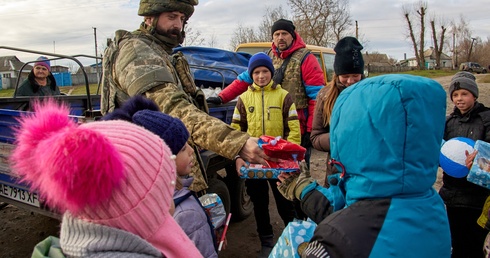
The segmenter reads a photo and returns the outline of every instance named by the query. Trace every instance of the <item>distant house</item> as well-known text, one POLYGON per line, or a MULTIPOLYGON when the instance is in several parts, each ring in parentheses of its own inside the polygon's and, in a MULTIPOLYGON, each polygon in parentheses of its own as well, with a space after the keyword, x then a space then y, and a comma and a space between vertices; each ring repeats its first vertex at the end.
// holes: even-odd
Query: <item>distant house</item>
POLYGON ((376 53, 376 52, 371 53, 365 52, 367 53, 363 54, 364 63, 367 65, 372 66, 392 66, 394 65, 393 60, 389 58, 387 54, 376 53))
MULTIPOLYGON (((16 56, 4 56, 0 58, 0 73, 1 81, 0 85, 2 89, 7 89, 15 87, 14 83, 15 83, 18 77, 19 70, 26 64, 19 60, 16 56)), ((32 65, 26 65, 22 71, 21 78, 26 78, 29 73, 32 69, 32 65)))
MULTIPOLYGON (((435 51, 433 47, 430 47, 430 48, 424 51, 425 68, 429 69, 435 69, 436 63, 435 51)), ((452 62, 452 58, 447 55, 443 53, 441 53, 440 62, 441 68, 451 68, 453 67, 452 62)), ((418 67, 415 57, 407 59, 409 68, 410 67, 418 67)))
POLYGON ((56 65, 52 65, 51 68, 51 72, 54 73, 67 73, 69 72, 69 68, 64 66, 56 65))
MULTIPOLYGON (((98 68, 98 73, 102 73, 102 63, 97 63, 99 64, 93 64, 89 66, 86 66, 83 68, 87 74, 91 74, 92 73, 96 74, 98 68)), ((79 68, 76 74, 82 74, 82 70, 80 69, 79 68)))

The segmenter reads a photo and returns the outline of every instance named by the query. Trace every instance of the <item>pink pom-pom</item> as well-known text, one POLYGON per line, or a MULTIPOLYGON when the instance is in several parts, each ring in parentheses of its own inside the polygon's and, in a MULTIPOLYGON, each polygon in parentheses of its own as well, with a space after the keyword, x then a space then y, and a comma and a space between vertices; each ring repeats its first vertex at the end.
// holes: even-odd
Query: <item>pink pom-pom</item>
POLYGON ((21 126, 17 132, 17 142, 11 158, 13 170, 19 175, 22 181, 26 182, 45 199, 47 205, 58 209, 62 212, 66 210, 76 213, 88 206, 95 206, 101 202, 108 199, 124 177, 124 166, 121 156, 115 147, 103 134, 88 128, 79 127, 68 117, 69 111, 67 107, 58 105, 52 101, 35 104, 36 112, 23 118, 21 122, 21 126))

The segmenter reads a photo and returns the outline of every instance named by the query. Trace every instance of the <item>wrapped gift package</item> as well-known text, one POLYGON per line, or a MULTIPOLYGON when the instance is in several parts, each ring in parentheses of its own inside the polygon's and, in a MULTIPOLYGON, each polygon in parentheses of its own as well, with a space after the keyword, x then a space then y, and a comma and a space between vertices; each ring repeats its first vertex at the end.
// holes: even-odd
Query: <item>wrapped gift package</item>
POLYGON ((486 188, 490 189, 490 144, 481 140, 477 140, 475 144, 475 150, 478 150, 478 152, 474 159, 473 164, 468 174, 467 179, 468 181, 486 188))
POLYGON ((317 224, 310 220, 305 221, 301 220, 296 220, 289 223, 283 231, 276 244, 270 254, 268 258, 287 258, 291 257, 300 258, 302 253, 305 249, 313 235, 317 224))
POLYGON ((299 164, 298 162, 304 159, 306 149, 299 145, 285 140, 280 137, 264 136, 259 137, 259 145, 264 151, 264 153, 270 157, 275 159, 275 161, 267 160, 267 166, 259 164, 249 164, 249 168, 243 167, 241 168, 242 178, 251 179, 276 179, 281 172, 299 172, 299 164))
POLYGON ((303 160, 306 152, 305 148, 297 144, 288 141, 283 139, 279 136, 275 137, 263 135, 259 139, 259 146, 263 149, 264 153, 270 157, 285 160, 290 160, 299 161, 303 160))

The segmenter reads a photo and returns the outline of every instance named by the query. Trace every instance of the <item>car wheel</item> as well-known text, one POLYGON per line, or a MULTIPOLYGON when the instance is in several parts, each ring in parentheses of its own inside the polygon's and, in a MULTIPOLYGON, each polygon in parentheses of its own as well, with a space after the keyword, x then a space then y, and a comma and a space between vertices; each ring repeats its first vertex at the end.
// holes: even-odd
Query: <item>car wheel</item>
POLYGON ((486 74, 487 72, 488 71, 484 69, 483 71, 482 69, 482 74, 486 74))
POLYGON ((236 222, 241 221, 247 218, 252 214, 253 210, 253 203, 248 195, 246 190, 245 179, 238 177, 235 170, 234 164, 233 164, 226 167, 227 176, 223 180, 226 184, 230 193, 231 206, 232 220, 236 222))
POLYGON ((208 186, 207 193, 217 193, 223 203, 226 213, 229 214, 230 212, 230 195, 226 184, 222 181, 216 178, 209 178, 208 182, 208 186))

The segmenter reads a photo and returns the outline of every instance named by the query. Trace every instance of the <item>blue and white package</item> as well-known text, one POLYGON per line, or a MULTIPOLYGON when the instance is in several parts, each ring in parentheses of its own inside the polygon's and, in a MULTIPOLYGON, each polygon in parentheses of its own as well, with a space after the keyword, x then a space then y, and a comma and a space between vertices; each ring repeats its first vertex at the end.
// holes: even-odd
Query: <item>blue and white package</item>
POLYGON ((305 221, 301 220, 295 220, 289 223, 283 231, 276 244, 270 254, 268 258, 300 258, 302 254, 312 237, 317 224, 309 219, 305 221))
POLYGON ((490 143, 485 142, 480 140, 476 140, 475 148, 478 152, 474 159, 473 164, 468 175, 467 180, 468 181, 486 188, 490 189, 490 143))

